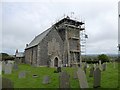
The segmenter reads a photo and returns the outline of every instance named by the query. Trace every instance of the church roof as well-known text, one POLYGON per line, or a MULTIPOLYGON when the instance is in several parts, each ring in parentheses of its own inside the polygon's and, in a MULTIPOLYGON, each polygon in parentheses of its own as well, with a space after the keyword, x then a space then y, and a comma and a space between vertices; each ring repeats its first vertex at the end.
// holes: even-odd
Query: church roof
POLYGON ((39 44, 42 40, 49 32, 52 28, 50 28, 48 29, 34 38, 26 48, 27 49, 35 46, 39 44))

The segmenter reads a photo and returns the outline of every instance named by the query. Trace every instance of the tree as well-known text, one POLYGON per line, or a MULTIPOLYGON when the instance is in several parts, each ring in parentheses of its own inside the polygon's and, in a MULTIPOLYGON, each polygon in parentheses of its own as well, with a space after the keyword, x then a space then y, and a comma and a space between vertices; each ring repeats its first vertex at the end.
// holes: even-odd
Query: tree
POLYGON ((98 56, 98 60, 101 60, 101 63, 108 62, 109 62, 109 57, 107 55, 103 54, 99 55, 98 56))
POLYGON ((6 53, 0 53, 0 58, 1 56, 2 60, 13 60, 15 58, 11 56, 6 53))

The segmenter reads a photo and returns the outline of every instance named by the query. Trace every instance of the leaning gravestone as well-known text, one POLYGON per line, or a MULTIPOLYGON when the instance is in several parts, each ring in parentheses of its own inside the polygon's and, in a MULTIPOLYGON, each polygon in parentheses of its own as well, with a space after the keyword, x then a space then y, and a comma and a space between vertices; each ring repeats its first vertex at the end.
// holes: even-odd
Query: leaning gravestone
POLYGON ((84 71, 80 68, 78 68, 78 73, 77 71, 79 81, 80 87, 81 88, 88 88, 88 85, 86 76, 84 71))
POLYGON ((21 73, 20 71, 18 77, 21 78, 25 78, 26 76, 26 72, 25 71, 21 71, 21 73))
POLYGON ((93 87, 96 88, 100 87, 101 83, 100 85, 101 81, 101 69, 100 71, 99 67, 97 67, 94 72, 94 83, 93 87))
POLYGON ((48 76, 44 76, 43 81, 42 83, 45 84, 49 84, 50 82, 50 77, 48 76))
POLYGON ((67 72, 63 71, 65 72, 60 72, 59 81, 59 88, 70 88, 70 84, 69 80, 70 76, 67 72))
POLYGON ((4 73, 7 74, 11 74, 12 72, 12 65, 9 63, 5 65, 4 69, 4 73))
POLYGON ((93 77, 94 68, 93 65, 90 69, 90 72, 89 77, 93 77))
POLYGON ((2 89, 5 90, 3 89, 7 90, 11 89, 10 90, 14 89, 14 85, 12 81, 10 79, 4 78, 2 76, 2 89))

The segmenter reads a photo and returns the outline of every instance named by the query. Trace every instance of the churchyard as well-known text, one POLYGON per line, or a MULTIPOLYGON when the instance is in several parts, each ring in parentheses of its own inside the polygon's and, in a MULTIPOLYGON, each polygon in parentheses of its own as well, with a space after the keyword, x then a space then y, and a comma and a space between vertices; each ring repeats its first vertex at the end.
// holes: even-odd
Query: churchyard
POLYGON ((2 66, 3 71, 2 72, 3 82, 4 86, 8 84, 10 85, 7 85, 16 88, 94 88, 117 88, 118 86, 118 63, 111 62, 104 65, 105 64, 102 64, 94 65, 82 63, 82 68, 70 67, 64 67, 56 69, 57 68, 43 67, 35 67, 30 65, 24 64, 7 64, 2 66))

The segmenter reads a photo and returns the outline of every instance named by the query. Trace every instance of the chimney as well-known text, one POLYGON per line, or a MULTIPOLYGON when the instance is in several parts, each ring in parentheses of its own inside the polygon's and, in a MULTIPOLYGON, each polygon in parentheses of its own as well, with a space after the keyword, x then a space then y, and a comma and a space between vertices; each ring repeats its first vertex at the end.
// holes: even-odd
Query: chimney
POLYGON ((28 47, 28 44, 26 44, 26 47, 28 47))
POLYGON ((18 49, 16 49, 16 53, 18 53, 18 49))

